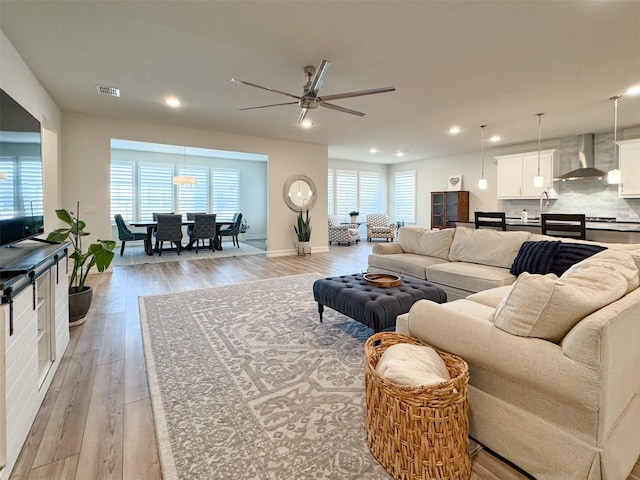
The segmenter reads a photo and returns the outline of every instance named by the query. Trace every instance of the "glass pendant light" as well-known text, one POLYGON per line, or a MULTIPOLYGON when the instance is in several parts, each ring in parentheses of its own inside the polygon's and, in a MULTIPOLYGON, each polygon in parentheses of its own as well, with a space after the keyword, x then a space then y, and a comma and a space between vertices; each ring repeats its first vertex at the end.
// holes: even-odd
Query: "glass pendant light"
POLYGON ((617 120, 618 100, 623 96, 614 96, 609 99, 614 101, 614 133, 613 146, 614 160, 613 164, 614 168, 608 172, 607 179, 608 184, 621 184, 621 172, 618 168, 617 140, 617 120))
MULTIPOLYGON (((183 175, 173 176, 173 185, 192 185, 196 184, 196 177, 192 176, 183 175)), ((183 171, 186 175, 186 145, 184 148, 184 164, 183 171)))
POLYGON ((538 188, 542 188, 544 185, 544 177, 540 173, 540 168, 541 146, 541 118, 545 113, 537 113, 538 121, 538 148, 537 171, 537 175, 533 179, 534 187, 538 188))
POLYGON ((487 181, 484 176, 484 144, 485 142, 484 137, 485 129, 486 125, 482 125, 481 128, 482 134, 481 139, 481 149, 482 153, 481 156, 482 162, 481 173, 481 177, 478 183, 478 188, 481 190, 486 190, 487 188, 487 181))

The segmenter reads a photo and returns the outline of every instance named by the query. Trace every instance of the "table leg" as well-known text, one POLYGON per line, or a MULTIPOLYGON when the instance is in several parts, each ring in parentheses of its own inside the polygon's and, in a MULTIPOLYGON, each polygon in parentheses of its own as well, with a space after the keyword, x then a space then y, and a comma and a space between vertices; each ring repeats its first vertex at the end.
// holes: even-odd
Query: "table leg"
POLYGON ((222 243, 220 239, 220 231, 221 225, 216 224, 216 234, 214 240, 214 244, 213 246, 215 250, 222 250, 222 243))
POLYGON ((152 256, 153 254, 152 235, 154 226, 149 226, 151 227, 147 227, 147 239, 145 243, 145 248, 147 255, 152 256))

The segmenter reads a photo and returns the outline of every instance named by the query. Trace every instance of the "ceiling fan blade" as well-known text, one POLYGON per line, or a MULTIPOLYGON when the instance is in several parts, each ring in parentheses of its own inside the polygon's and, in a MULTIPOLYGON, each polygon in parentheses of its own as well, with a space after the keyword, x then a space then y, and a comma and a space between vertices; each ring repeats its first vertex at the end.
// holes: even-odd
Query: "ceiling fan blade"
POLYGON ((322 101, 329 100, 329 101, 333 100, 363 96, 382 93, 391 92, 395 91, 397 89, 393 86, 387 86, 389 87, 384 87, 373 89, 351 92, 339 94, 329 95, 324 96, 317 98, 322 101))
POLYGON ((298 104, 297 100, 296 102, 289 102, 274 104, 265 105, 261 106, 250 107, 240 108, 237 110, 248 110, 265 108, 277 106, 290 105, 298 104))
POLYGON ((331 64, 331 62, 323 59, 317 71, 310 87, 309 94, 313 96, 317 96, 318 92, 321 87, 324 80, 325 75, 326 75, 331 64))
POLYGON ((300 97, 289 93, 274 89, 267 87, 262 86, 248 82, 240 80, 233 78, 230 79, 231 83, 232 82, 246 85, 272 92, 281 94, 293 98, 300 99, 300 97))
POLYGON ((364 113, 343 107, 322 101, 321 103, 320 101, 320 106, 338 111, 355 115, 362 117, 366 115, 364 113))
POLYGON ((308 111, 308 108, 302 108, 302 109, 297 122, 299 124, 301 124, 305 118, 308 111))

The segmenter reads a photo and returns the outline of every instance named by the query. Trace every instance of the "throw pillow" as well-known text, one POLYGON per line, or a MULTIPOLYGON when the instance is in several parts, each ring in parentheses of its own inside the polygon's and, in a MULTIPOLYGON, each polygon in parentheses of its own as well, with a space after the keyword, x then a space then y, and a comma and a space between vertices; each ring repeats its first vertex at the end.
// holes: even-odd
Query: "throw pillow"
POLYGON ((559 276, 560 276, 573 265, 601 251, 606 249, 606 247, 592 244, 572 243, 566 243, 562 242, 549 271, 559 276))
POLYGON ((617 300, 639 285, 638 270, 631 256, 625 252, 611 250, 592 257, 585 260, 557 279, 551 274, 545 276, 524 272, 517 279, 512 290, 505 298, 504 304, 499 305, 494 314, 494 323, 496 327, 514 335, 540 338, 557 343, 579 322, 588 315, 617 300))
POLYGON ((560 247, 560 241, 527 241, 522 244, 518 253, 510 270, 511 274, 517 276, 524 272, 535 274, 545 274, 549 273, 551 267, 555 257, 560 247))

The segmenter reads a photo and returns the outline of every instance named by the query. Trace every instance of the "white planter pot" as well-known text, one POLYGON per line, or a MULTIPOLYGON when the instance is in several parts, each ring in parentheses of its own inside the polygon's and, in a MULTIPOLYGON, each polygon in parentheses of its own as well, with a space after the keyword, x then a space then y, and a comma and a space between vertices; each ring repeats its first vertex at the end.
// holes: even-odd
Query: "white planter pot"
POLYGON ((358 223, 359 217, 360 216, 351 216, 350 219, 351 223, 358 223))
POLYGON ((310 242, 298 242, 298 254, 301 255, 311 254, 311 249, 310 242))

